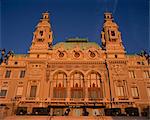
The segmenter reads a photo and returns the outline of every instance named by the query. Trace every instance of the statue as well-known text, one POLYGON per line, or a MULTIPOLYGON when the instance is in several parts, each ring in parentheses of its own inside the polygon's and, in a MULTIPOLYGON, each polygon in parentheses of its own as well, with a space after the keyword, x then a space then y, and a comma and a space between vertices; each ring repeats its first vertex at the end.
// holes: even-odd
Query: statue
POLYGON ((1 54, 0 61, 0 65, 3 63, 8 64, 9 57, 13 56, 12 57, 14 56, 14 52, 12 50, 8 51, 7 55, 6 52, 6 50, 4 49, 0 49, 1 54))

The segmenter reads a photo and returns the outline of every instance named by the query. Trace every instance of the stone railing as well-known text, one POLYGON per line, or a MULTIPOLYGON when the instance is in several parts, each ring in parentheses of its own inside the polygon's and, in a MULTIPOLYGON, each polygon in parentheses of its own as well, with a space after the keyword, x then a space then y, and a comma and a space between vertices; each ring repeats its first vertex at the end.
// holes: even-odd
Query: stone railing
POLYGON ((88 101, 103 101, 105 99, 101 98, 89 98, 88 101))
POLYGON ((65 98, 52 98, 51 101, 58 101, 56 102, 61 101, 65 101, 67 99, 65 98))
POLYGON ((36 97, 27 97, 26 100, 36 100, 36 97))
POLYGON ((78 102, 76 101, 80 102, 84 101, 84 98, 70 98, 70 101, 73 101, 78 102))

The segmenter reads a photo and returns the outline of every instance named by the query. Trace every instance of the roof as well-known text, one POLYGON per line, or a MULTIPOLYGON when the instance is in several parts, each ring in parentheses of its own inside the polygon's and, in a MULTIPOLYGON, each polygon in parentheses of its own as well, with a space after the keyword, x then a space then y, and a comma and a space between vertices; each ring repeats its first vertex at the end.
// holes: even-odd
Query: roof
POLYGON ((14 57, 18 57, 16 58, 21 57, 28 57, 28 54, 14 54, 14 57))
POLYGON ((78 47, 82 50, 85 50, 89 48, 93 47, 97 49, 101 49, 99 45, 97 43, 93 42, 88 42, 88 40, 83 38, 73 38, 69 39, 65 42, 60 42, 54 45, 53 48, 53 49, 64 48, 66 50, 70 50, 75 48, 78 47))

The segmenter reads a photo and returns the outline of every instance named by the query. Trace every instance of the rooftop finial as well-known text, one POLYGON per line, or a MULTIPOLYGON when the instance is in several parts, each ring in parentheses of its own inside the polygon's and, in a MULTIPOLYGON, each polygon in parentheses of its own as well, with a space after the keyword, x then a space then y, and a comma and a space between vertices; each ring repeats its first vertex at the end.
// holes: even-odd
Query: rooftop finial
POLYGON ((112 21, 113 19, 112 13, 108 12, 106 12, 105 14, 104 12, 104 17, 106 21, 112 21))
POLYGON ((45 13, 42 13, 43 17, 43 19, 48 19, 49 21, 49 14, 47 10, 45 13))

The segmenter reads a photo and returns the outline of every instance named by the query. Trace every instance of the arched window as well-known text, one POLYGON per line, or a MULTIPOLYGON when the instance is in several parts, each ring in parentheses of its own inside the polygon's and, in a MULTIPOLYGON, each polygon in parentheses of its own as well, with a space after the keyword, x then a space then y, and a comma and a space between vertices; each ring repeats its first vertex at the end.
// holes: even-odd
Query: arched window
POLYGON ((75 73, 71 74, 71 97, 74 98, 83 98, 84 94, 83 95, 84 91, 83 93, 84 87, 84 83, 83 85, 84 81, 84 75, 80 72, 73 72, 75 73))
POLYGON ((87 77, 88 83, 88 94, 89 98, 94 99, 102 98, 103 94, 103 88, 100 74, 98 72, 94 72, 94 71, 90 73, 89 73, 87 77))
POLYGON ((54 86, 53 93, 53 97, 56 98, 65 98, 66 96, 66 87, 67 77, 66 73, 61 71, 62 72, 58 72, 53 75, 53 88, 54 86))
POLYGON ((80 72, 74 72, 71 76, 71 87, 76 87, 76 84, 78 84, 78 87, 83 87, 83 85, 84 75, 80 72))
POLYGON ((94 82, 92 87, 95 87, 95 83, 94 82))
POLYGON ((53 79, 54 87, 60 87, 61 84, 61 87, 66 87, 67 76, 66 73, 62 72, 58 72, 54 74, 53 79))
POLYGON ((77 88, 78 87, 78 83, 76 83, 75 87, 77 88))
POLYGON ((93 87, 93 83, 94 85, 94 87, 100 87, 101 85, 101 77, 99 73, 97 72, 92 72, 89 74, 88 75, 87 79, 88 77, 88 87, 93 87))

